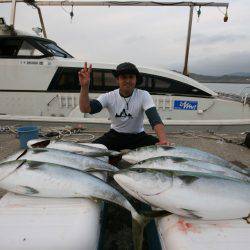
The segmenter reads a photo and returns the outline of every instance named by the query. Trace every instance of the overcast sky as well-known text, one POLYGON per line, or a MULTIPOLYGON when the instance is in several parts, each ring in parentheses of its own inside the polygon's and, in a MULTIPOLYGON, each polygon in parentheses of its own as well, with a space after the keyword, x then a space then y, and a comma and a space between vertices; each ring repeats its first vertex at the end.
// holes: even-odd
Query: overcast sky
MULTIPOLYGON (((106 62, 119 63, 125 61, 129 61, 142 66, 151 66, 178 70, 182 70, 184 61, 189 11, 189 7, 74 7, 74 17, 71 23, 69 13, 71 7, 41 7, 47 31, 48 38, 54 40, 63 48, 76 57, 92 62, 106 62)), ((189 63, 189 71, 197 73, 215 75, 238 72, 250 72, 250 0, 229 0, 229 19, 227 23, 223 23, 223 13, 226 8, 206 7, 201 8, 201 15, 199 21, 195 10, 194 14, 189 63)), ((16 20, 16 28, 26 31, 31 32, 32 27, 39 26, 37 11, 24 4, 18 4, 16 20)), ((10 4, 0 4, 0 14, 9 24, 10 4)))

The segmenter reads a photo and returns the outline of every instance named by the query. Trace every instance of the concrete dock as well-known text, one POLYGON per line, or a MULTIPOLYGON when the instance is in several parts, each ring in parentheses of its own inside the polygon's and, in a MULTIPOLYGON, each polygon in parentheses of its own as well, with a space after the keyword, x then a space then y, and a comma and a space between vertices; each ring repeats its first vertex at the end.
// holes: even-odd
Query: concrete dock
MULTIPOLYGON (((191 131, 175 132, 167 132, 169 141, 175 145, 180 145, 184 146, 193 147, 219 156, 231 162, 238 163, 238 165, 250 167, 250 149, 243 145, 246 135, 242 133, 229 133, 231 134, 223 133, 196 132, 189 130, 191 131)), ((73 131, 70 136, 68 131, 72 130, 72 128, 68 126, 53 127, 45 126, 40 126, 40 130, 43 135, 52 132, 59 132, 64 131, 60 134, 63 134, 63 140, 70 140, 78 142, 90 142, 97 138, 107 131, 106 129, 96 129, 93 125, 92 127, 82 128, 80 133, 77 132, 76 135, 73 131)), ((0 130, 0 160, 15 152, 19 149, 19 141, 16 134, 14 132, 17 125, 15 127, 3 125, 2 128, 10 128, 3 131, 0 130)), ((147 130, 146 133, 154 134, 152 130, 147 130)), ((74 127, 73 130, 78 128, 74 127)), ((1 123, 0 126, 1 129, 1 123)))

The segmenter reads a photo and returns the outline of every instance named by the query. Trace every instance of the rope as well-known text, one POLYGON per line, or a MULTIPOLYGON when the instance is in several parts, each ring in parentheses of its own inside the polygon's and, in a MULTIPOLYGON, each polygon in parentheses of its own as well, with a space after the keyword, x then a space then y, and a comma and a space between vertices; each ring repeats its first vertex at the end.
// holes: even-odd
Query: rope
POLYGON ((227 138, 221 135, 214 132, 209 132, 210 135, 206 135, 198 134, 197 131, 185 131, 178 133, 184 136, 195 138, 201 138, 220 141, 222 142, 231 143, 237 145, 244 145, 244 143, 242 142, 237 141, 233 139, 227 138))
POLYGON ((79 128, 63 127, 52 127, 50 128, 41 128, 41 132, 40 134, 43 138, 52 139, 59 139, 63 140, 66 136, 67 137, 67 141, 79 142, 82 141, 90 141, 94 139, 95 137, 96 136, 88 132, 85 132, 83 128, 79 128), (83 135, 87 137, 85 138, 80 138, 82 139, 74 138, 68 139, 68 137, 72 136, 76 136, 74 135, 81 136, 83 135))
MULTIPOLYGON (((95 131, 91 131, 91 133, 83 130, 85 129, 83 128, 67 127, 41 127, 40 130, 39 136, 40 136, 47 139, 57 139, 70 141, 75 142, 82 142, 91 141, 95 139, 95 135, 92 133, 105 133, 106 131, 97 130, 95 131), (81 138, 73 138, 73 136, 81 136, 81 137, 81 138), (83 139, 82 136, 84 136, 84 138, 83 139)), ((195 138, 201 138, 213 140, 218 140, 222 142, 230 143, 238 145, 244 145, 243 138, 241 142, 241 140, 235 140, 231 138, 227 138, 224 136, 220 134, 218 134, 212 131, 207 134, 202 134, 196 131, 186 131, 182 130, 184 131, 174 132, 168 132, 168 135, 180 135, 195 138)), ((0 126, 0 134, 17 134, 17 127, 20 127, 20 125, 14 125, 12 126, 0 126)), ((153 132, 146 132, 149 134, 156 134, 153 132)))
POLYGON ((17 134, 16 128, 20 125, 14 125, 12 126, 0 126, 0 134, 10 133, 17 134))

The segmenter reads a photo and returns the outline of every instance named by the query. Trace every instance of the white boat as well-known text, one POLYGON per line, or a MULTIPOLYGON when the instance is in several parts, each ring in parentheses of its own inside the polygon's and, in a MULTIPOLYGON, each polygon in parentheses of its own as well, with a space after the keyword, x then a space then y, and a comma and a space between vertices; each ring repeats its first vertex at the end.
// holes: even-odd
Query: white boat
MULTIPOLYGON (((81 113, 78 105, 80 88, 78 78, 78 72, 84 64, 84 60, 78 60, 57 45, 54 41, 34 35, 11 29, 5 23, 2 17, 0 27, 0 121, 41 121, 85 123, 104 124, 108 126, 110 122, 108 112, 104 110, 97 114, 93 115, 81 113)), ((164 123, 170 130, 189 129, 240 131, 246 131, 250 129, 250 96, 235 97, 219 95, 202 84, 195 80, 176 72, 164 69, 148 68, 138 66, 143 78, 143 83, 138 87, 150 92, 153 97, 156 107, 164 123)), ((90 86, 90 98, 96 98, 102 93, 116 89, 118 85, 112 73, 117 65, 105 63, 93 63, 93 71, 90 86)), ((144 124, 148 124, 146 118, 144 124)))

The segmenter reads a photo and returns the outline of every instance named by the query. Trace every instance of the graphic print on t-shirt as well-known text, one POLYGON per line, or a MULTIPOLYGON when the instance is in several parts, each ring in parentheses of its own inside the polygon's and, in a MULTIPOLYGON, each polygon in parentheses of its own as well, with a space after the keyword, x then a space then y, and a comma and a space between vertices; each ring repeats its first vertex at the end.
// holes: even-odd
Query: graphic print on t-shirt
MULTIPOLYGON (((123 109, 120 114, 117 114, 116 112, 115 117, 118 118, 127 118, 128 116, 128 119, 133 119, 133 117, 129 112, 127 113, 125 109, 123 109)), ((121 119, 124 120, 128 120, 126 119, 121 119)))

